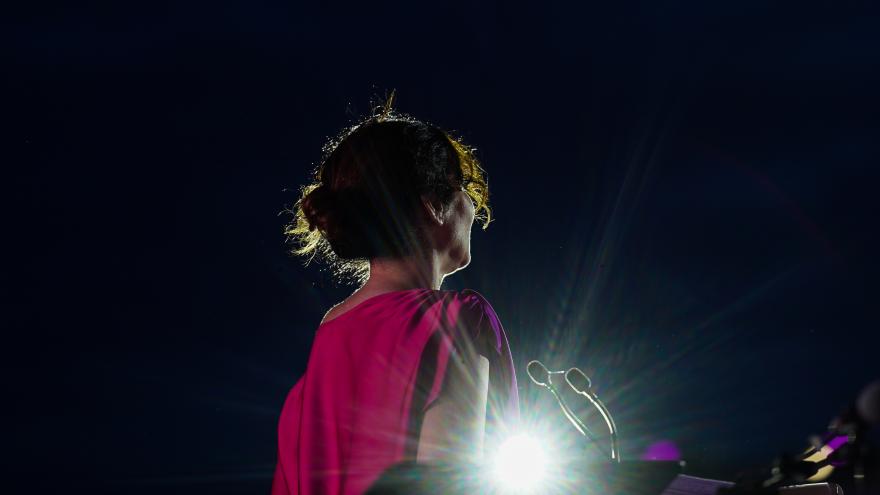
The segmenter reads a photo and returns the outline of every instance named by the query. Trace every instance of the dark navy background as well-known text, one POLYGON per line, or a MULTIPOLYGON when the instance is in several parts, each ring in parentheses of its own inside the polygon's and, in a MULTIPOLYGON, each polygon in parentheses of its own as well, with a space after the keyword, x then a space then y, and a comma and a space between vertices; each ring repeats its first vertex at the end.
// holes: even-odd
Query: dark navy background
MULTIPOLYGON (((518 366, 537 356, 560 368, 578 364, 588 370, 619 420, 625 457, 634 458, 656 440, 676 442, 694 474, 725 477, 802 447, 879 372, 878 355, 876 194, 880 153, 880 18, 876 2, 604 2, 600 3, 410 2, 398 3, 202 2, 98 2, 81 5, 21 4, 3 16, 4 170, 4 295, 6 428, 2 464, 22 486, 121 493, 267 493, 275 454, 275 426, 285 395, 304 369, 314 329, 326 309, 349 293, 318 269, 286 256, 280 211, 293 203, 329 136, 369 111, 370 99, 396 88, 399 109, 458 132, 477 148, 489 174, 497 220, 485 232, 474 229, 472 266, 448 280, 448 288, 474 287, 491 301, 506 326, 518 366)), ((520 375, 525 410, 565 428, 560 418, 520 375)))

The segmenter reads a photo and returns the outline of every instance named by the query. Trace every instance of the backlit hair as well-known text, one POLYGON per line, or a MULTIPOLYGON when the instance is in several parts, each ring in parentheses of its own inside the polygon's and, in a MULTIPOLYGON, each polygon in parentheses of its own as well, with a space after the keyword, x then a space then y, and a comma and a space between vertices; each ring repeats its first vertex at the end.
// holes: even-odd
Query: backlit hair
POLYGON ((413 253, 421 244, 420 222, 421 198, 426 197, 442 206, 449 205, 456 190, 464 190, 474 203, 476 215, 486 229, 491 219, 488 187, 485 174, 471 147, 449 133, 435 126, 393 111, 393 95, 368 118, 346 129, 324 146, 322 159, 314 174, 314 182, 301 188, 301 196, 292 210, 293 220, 283 231, 295 245, 293 253, 311 260, 316 257, 327 263, 337 276, 351 276, 362 283, 369 274, 369 260, 376 257, 397 257, 413 253))

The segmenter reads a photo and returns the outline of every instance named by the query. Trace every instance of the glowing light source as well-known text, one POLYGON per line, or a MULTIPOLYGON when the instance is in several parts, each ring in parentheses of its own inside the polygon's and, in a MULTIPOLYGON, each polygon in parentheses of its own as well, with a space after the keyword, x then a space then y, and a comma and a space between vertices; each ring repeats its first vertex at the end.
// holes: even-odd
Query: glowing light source
POLYGON ((519 434, 507 439, 500 447, 494 460, 494 467, 493 472, 496 482, 504 488, 506 492, 529 492, 538 487, 545 474, 547 460, 540 443, 532 437, 526 434, 519 434))

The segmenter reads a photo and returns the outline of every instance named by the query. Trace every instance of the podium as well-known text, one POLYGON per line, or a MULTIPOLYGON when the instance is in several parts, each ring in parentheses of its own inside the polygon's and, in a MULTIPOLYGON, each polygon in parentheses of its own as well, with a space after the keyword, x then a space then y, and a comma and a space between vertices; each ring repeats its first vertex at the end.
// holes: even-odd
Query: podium
MULTIPOLYGON (((660 495, 682 469, 678 461, 625 461, 620 463, 613 462, 575 465, 571 463, 559 464, 547 474, 542 487, 534 492, 543 495, 660 495)), ((365 495, 454 495, 499 494, 504 493, 493 486, 486 470, 477 466, 433 464, 420 464, 406 461, 387 471, 365 495)))
MULTIPOLYGON (((566 466, 559 474, 571 479, 562 483, 560 493, 588 495, 660 495, 682 470, 682 464, 678 461, 634 461, 590 463, 577 467, 570 465, 566 466)), ((554 476, 550 474, 548 482, 552 485, 554 476)))
MULTIPOLYGON (((720 486, 730 487, 732 483, 680 475, 683 467, 679 461, 624 461, 619 463, 613 462, 589 463, 561 463, 554 466, 547 475, 542 486, 531 493, 543 495, 696 495, 714 494, 720 486)), ((493 485, 485 468, 473 465, 425 464, 405 462, 393 467, 383 474, 364 495, 503 495, 507 493, 493 485)), ((822 483, 780 489, 780 495, 842 495, 840 488, 835 484, 822 483)))

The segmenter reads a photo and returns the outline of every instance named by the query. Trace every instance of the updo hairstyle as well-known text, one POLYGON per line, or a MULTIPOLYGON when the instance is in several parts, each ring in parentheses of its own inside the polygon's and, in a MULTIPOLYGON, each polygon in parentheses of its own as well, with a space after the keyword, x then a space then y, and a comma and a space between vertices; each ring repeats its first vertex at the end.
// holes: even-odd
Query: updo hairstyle
POLYGON ((368 118, 346 129, 324 146, 322 159, 315 173, 314 182, 302 188, 300 198, 291 212, 295 219, 284 228, 289 239, 295 243, 294 254, 308 257, 307 262, 317 256, 325 261, 337 275, 350 275, 362 283, 369 274, 369 260, 378 257, 398 257, 411 254, 422 245, 421 222, 422 206, 421 197, 425 196, 438 206, 448 205, 456 191, 464 190, 474 202, 477 217, 486 229, 490 220, 489 193, 484 172, 474 154, 474 150, 437 127, 391 110, 389 101, 368 118))

